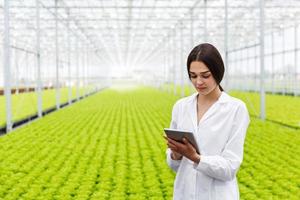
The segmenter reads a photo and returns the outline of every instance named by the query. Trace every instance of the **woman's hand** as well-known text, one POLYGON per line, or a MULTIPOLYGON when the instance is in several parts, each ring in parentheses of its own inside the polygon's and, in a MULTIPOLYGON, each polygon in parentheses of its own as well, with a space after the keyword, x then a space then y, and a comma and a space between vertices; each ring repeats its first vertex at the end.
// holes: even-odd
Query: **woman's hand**
POLYGON ((171 150, 171 158, 174 160, 181 160, 183 156, 179 153, 175 151, 171 150))
POLYGON ((187 158, 195 162, 195 163, 199 163, 200 161, 200 156, 196 151, 194 147, 189 142, 186 138, 183 138, 183 143, 179 142, 176 141, 170 138, 166 137, 165 138, 167 141, 167 145, 172 151, 175 156, 179 154, 186 157, 187 158))
POLYGON ((174 160, 181 160, 182 159, 182 155, 174 150, 174 149, 171 148, 171 142, 168 141, 170 140, 175 141, 176 143, 176 141, 169 138, 165 136, 163 136, 167 141, 167 145, 171 150, 171 158, 174 160))

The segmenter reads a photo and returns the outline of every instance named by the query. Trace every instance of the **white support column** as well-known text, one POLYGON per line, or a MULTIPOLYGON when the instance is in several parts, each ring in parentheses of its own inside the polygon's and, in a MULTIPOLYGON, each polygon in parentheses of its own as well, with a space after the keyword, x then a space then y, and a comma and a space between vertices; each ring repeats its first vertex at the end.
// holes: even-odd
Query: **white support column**
POLYGON ((225 16, 224 27, 225 25, 224 29, 225 33, 224 34, 224 47, 225 63, 225 70, 226 68, 225 73, 227 70, 225 81, 225 88, 223 89, 229 89, 229 80, 230 80, 229 76, 229 72, 228 67, 229 69, 228 62, 229 64, 228 59, 228 0, 225 0, 225 16))
POLYGON ((4 0, 4 39, 3 43, 4 43, 3 47, 4 47, 3 55, 4 59, 3 58, 4 64, 4 74, 3 72, 4 78, 4 90, 5 94, 6 112, 6 131, 7 133, 11 131, 12 129, 12 112, 11 91, 11 71, 10 48, 10 32, 9 5, 9 1, 11 0, 4 0))
MULTIPOLYGON (((283 81, 283 86, 282 90, 283 88, 282 92, 283 90, 283 95, 287 95, 285 94, 288 93, 288 88, 289 84, 287 84, 291 81, 289 81, 289 77, 288 70, 287 71, 283 71, 284 78, 283 81)), ((282 45, 281 43, 283 52, 282 54, 282 58, 281 62, 282 61, 281 65, 284 69, 285 63, 285 37, 284 37, 285 35, 283 27, 281 30, 282 32, 282 45)))
POLYGON ((254 73, 254 80, 255 78, 254 83, 255 83, 254 86, 253 90, 256 92, 259 92, 260 91, 259 87, 260 87, 259 83, 260 79, 260 75, 258 73, 257 67, 258 69, 260 66, 258 64, 260 58, 258 52, 257 54, 257 49, 258 48, 254 47, 254 51, 255 59, 254 58, 255 65, 254 70, 255 68, 254 73))
POLYGON ((274 41, 275 43, 274 38, 274 34, 272 30, 271 37, 271 55, 272 71, 272 94, 276 93, 275 92, 274 81, 275 81, 274 79, 275 75, 274 64, 275 63, 274 60, 274 41))
POLYGON ((78 102, 79 99, 79 95, 80 97, 79 92, 79 60, 80 62, 79 57, 79 39, 77 36, 76 41, 76 98, 78 102))
POLYGON ((295 45, 295 57, 294 59, 295 69, 294 86, 294 96, 296 96, 300 94, 300 83, 299 83, 300 81, 297 81, 297 75, 298 59, 297 55, 298 49, 297 50, 298 38, 298 25, 299 24, 295 23, 294 35, 295 45))
POLYGON ((181 21, 180 23, 179 29, 180 43, 180 56, 179 54, 180 61, 179 68, 180 72, 181 86, 181 96, 184 97, 185 95, 185 89, 184 72, 183 55, 183 50, 184 46, 183 41, 183 25, 181 21))
POLYGON ((173 69, 174 71, 173 76, 173 80, 174 88, 173 86, 174 94, 175 95, 177 94, 176 77, 176 65, 177 61, 176 57, 177 59, 176 53, 177 55, 177 45, 176 38, 177 40, 176 35, 177 35, 176 32, 176 28, 174 31, 173 46, 174 46, 173 55, 173 69))
POLYGON ((264 9, 265 5, 264 0, 260 0, 260 118, 263 120, 265 120, 266 116, 265 103, 265 92, 264 79, 265 75, 264 64, 264 17, 265 19, 264 13, 264 9))
POLYGON ((250 91, 251 83, 251 79, 249 75, 252 73, 250 71, 251 67, 250 69, 249 54, 250 48, 246 48, 246 68, 247 66, 246 71, 246 75, 245 80, 247 80, 246 83, 247 84, 246 87, 246 91, 250 91))
POLYGON ((163 69, 162 84, 162 89, 164 93, 166 88, 165 86, 167 85, 165 85, 166 81, 167 69, 167 44, 166 42, 164 46, 163 44, 163 55, 162 53, 163 57, 163 62, 164 64, 163 69))
POLYGON ((82 47, 82 51, 80 55, 82 65, 80 69, 81 71, 81 81, 80 79, 82 87, 82 88, 80 92, 80 96, 83 97, 84 97, 85 85, 85 69, 84 71, 86 63, 85 62, 85 45, 83 42, 82 47))
POLYGON ((85 82, 86 86, 85 95, 87 97, 89 93, 89 83, 88 76, 89 60, 89 46, 87 43, 86 50, 86 61, 85 76, 85 82))
POLYGON ((29 90, 30 84, 30 66, 29 68, 28 54, 30 53, 26 52, 25 53, 25 62, 26 76, 26 80, 25 78, 26 82, 26 92, 30 91, 29 90))
POLYGON ((15 95, 19 94, 19 67, 18 63, 19 59, 19 53, 17 48, 14 49, 14 54, 15 68, 16 72, 15 73, 15 95))
POLYGON ((172 94, 172 90, 171 86, 172 82, 172 76, 173 78, 172 74, 173 70, 172 71, 173 67, 173 50, 172 37, 171 32, 169 36, 168 35, 169 39, 168 38, 169 42, 169 46, 168 50, 169 52, 168 67, 168 74, 169 72, 168 81, 169 86, 168 89, 170 94, 172 94))
POLYGON ((56 56, 56 108, 59 109, 60 109, 60 92, 59 75, 59 55, 58 38, 58 0, 55 0, 55 38, 56 56))
POLYGON ((89 96, 92 92, 93 90, 93 84, 91 78, 91 73, 90 75, 91 70, 90 69, 92 68, 93 58, 94 51, 93 47, 89 47, 88 56, 88 61, 87 76, 89 88, 88 92, 89 96))
MULTIPOLYGON (((189 53, 192 49, 192 47, 193 49, 195 45, 194 42, 194 8, 192 8, 191 11, 191 21, 190 28, 191 28, 190 32, 191 48, 189 49, 189 53)), ((189 92, 191 95, 194 91, 194 87, 193 84, 191 84, 190 78, 188 81, 189 91, 189 92)))
POLYGON ((191 18, 190 21, 191 19, 190 24, 190 29, 191 27, 190 36, 191 48, 195 47, 194 46, 194 9, 192 8, 190 15, 191 18))
POLYGON ((88 70, 88 60, 89 48, 87 43, 85 50, 85 64, 86 62, 85 67, 85 79, 84 77, 85 81, 84 80, 85 84, 85 97, 87 97, 88 93, 89 86, 88 85, 87 68, 88 70))
POLYGON ((207 0, 204 0, 204 41, 202 42, 208 42, 208 38, 207 27, 207 0))
POLYGON ((80 55, 82 65, 80 69, 81 69, 81 77, 80 81, 82 86, 80 93, 80 96, 83 97, 84 97, 85 85, 85 63, 86 65, 85 60, 85 45, 86 44, 82 43, 82 48, 81 48, 82 50, 80 55))
POLYGON ((168 51, 167 56, 167 92, 170 93, 171 93, 170 87, 171 79, 170 73, 171 73, 170 69, 171 65, 172 54, 171 43, 170 35, 168 35, 167 38, 167 53, 168 51))
POLYGON ((70 20, 69 9, 67 12, 68 16, 67 25, 67 38, 68 36, 67 43, 67 59, 68 75, 68 83, 69 81, 68 90, 68 104, 70 105, 72 102, 72 87, 71 82, 72 84, 71 71, 71 42, 70 25, 70 20))
POLYGON ((172 77, 173 69, 172 71, 173 67, 173 61, 174 63, 173 55, 173 51, 174 51, 172 39, 172 35, 170 32, 169 39, 169 71, 168 69, 169 75, 169 93, 172 94, 172 83, 173 75, 172 77))
POLYGON ((166 72, 165 77, 165 87, 166 85, 165 89, 167 93, 169 91, 168 86, 169 80, 168 82, 169 71, 168 73, 169 69, 168 71, 169 67, 169 39, 167 34, 166 41, 166 50, 165 55, 166 63, 165 74, 166 72))
POLYGON ((39 0, 36 0, 36 22, 37 26, 36 33, 37 40, 36 41, 36 50, 37 68, 37 103, 38 117, 42 117, 42 89, 41 72, 41 66, 40 49, 40 7, 39 0))

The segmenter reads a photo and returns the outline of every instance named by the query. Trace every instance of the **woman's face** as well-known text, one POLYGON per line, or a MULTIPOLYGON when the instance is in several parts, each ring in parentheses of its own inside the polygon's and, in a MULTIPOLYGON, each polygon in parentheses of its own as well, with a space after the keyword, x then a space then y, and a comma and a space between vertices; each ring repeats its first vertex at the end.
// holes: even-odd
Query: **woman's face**
POLYGON ((217 86, 217 84, 210 71, 204 63, 200 61, 193 61, 190 66, 189 73, 191 80, 191 81, 198 93, 202 95, 206 95, 213 91, 217 86))

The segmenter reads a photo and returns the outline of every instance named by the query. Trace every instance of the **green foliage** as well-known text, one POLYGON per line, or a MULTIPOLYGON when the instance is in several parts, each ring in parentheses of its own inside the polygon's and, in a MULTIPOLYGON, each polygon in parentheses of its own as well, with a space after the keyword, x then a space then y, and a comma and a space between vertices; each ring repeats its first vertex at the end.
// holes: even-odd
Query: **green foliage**
MULTIPOLYGON (((35 114, 37 113, 37 96, 36 92, 29 92, 27 93, 13 94, 12 97, 12 112, 13 120, 14 122, 25 118, 35 114)), ((42 92, 43 110, 46 110, 56 105, 56 90, 54 89, 48 89, 50 90, 45 90, 42 92)), ((0 96, 0 126, 4 126, 6 122, 6 119, 5 96, 0 96)), ((61 104, 66 103, 68 100, 68 88, 61 88, 60 91, 60 100, 61 104)), ((79 96, 85 95, 84 94, 84 89, 91 90, 90 88, 80 88, 79 92, 79 96)), ((76 88, 72 88, 72 99, 76 99, 76 88)))
POLYGON ((244 160, 238 175, 239 184, 241 196, 241 199, 249 200, 253 199, 297 199, 300 195, 300 169, 299 171, 300 161, 297 157, 300 153, 300 131, 288 128, 269 122, 264 122, 258 119, 251 118, 251 123, 247 134, 244 151, 244 160))
MULTIPOLYGON (((266 94, 266 118, 270 120, 276 121, 282 123, 292 126, 300 128, 300 96, 287 96, 271 94, 266 94)), ((243 100, 247 105, 249 112, 254 116, 259 116, 260 112, 260 94, 252 92, 243 92, 233 91, 229 93, 234 96, 243 100)))
MULTIPOLYGON (((172 106, 178 97, 150 88, 141 88, 127 91, 106 90, 24 126, 0 138, 0 199, 65 199, 129 199, 133 200, 154 199, 171 199, 175 174, 167 167, 165 155, 166 144, 162 136, 162 128, 169 126, 172 106)), ((300 182, 299 161, 300 147, 299 130, 290 129, 268 122, 263 122, 252 117, 246 140, 244 160, 238 175, 241 199, 297 199, 300 195, 300 182)))
POLYGON ((0 138, 0 199, 113 199, 166 199, 170 199, 172 194, 172 184, 175 174, 167 167, 165 159, 165 152, 166 146, 163 137, 162 128, 168 126, 172 105, 176 98, 152 89, 141 89, 136 91, 120 92, 109 90, 99 93, 36 121, 0 138))

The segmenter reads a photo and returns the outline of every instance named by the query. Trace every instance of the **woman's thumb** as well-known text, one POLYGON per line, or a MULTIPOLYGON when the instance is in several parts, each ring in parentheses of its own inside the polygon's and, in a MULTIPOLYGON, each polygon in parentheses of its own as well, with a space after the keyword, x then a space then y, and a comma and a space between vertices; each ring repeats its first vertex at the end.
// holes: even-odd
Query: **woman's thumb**
POLYGON ((183 142, 186 144, 188 144, 189 143, 187 139, 185 138, 183 138, 183 142))

